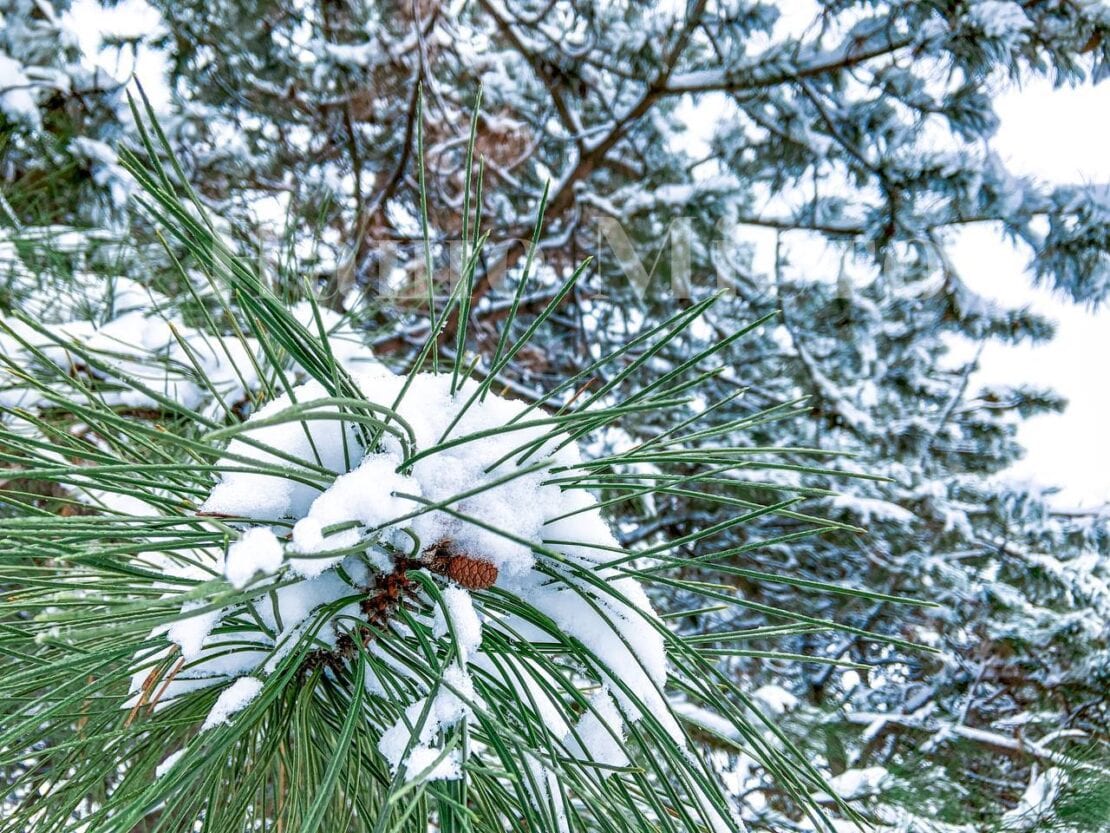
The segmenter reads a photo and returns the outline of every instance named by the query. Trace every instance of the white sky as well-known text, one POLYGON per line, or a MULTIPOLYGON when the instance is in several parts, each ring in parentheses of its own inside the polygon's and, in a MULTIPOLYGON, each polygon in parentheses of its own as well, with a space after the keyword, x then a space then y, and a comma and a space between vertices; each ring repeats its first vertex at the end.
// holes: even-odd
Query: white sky
MULTIPOLYGON (((951 255, 962 277, 974 290, 1008 304, 1027 304, 1059 323, 1055 340, 1039 347, 990 344, 983 353, 978 380, 1005 383, 1025 382, 1054 388, 1070 400, 1065 414, 1036 417, 1023 424, 1019 436, 1029 453, 1008 475, 1061 488, 1060 502, 1089 506, 1110 503, 1110 310, 1110 306, 1093 312, 1067 302, 1046 289, 1033 287, 1025 268, 1028 256, 1003 242, 991 227, 972 227, 960 232, 951 255)), ((1105 146, 1110 127, 1110 86, 1054 89, 1041 80, 1004 94, 996 103, 1002 124, 993 145, 1015 173, 1031 175, 1048 182, 1110 182, 1110 155, 1105 146)), ((96 56, 101 33, 133 34, 148 33, 161 24, 158 14, 143 0, 126 0, 107 11, 95 0, 76 0, 69 15, 85 53, 96 56)), ((144 48, 133 65, 128 55, 118 63, 114 54, 100 54, 99 62, 115 74, 134 70, 157 106, 168 102, 168 91, 162 78, 163 56, 144 48)), ((803 0, 782 24, 812 19, 803 0)))
MULTIPOLYGON (((965 228, 951 252, 962 277, 976 291, 1011 305, 1027 304, 1058 323, 1056 339, 1040 347, 989 345, 982 356, 980 380, 1010 383, 1025 382, 1054 388, 1070 400, 1065 414, 1034 417, 1021 426, 1019 437, 1029 452, 1011 471, 1015 477, 1061 487, 1060 502, 1093 507, 1110 501, 1110 306, 1093 312, 1069 302, 1044 288, 1034 288, 1025 269, 1027 256, 1004 243, 990 227, 965 228)), ((1110 182, 1110 154, 1105 143, 1110 123, 1110 86, 1053 89, 1045 81, 1003 95, 996 104, 1002 122, 994 147, 1015 173, 1028 174, 1048 182, 1110 182)))

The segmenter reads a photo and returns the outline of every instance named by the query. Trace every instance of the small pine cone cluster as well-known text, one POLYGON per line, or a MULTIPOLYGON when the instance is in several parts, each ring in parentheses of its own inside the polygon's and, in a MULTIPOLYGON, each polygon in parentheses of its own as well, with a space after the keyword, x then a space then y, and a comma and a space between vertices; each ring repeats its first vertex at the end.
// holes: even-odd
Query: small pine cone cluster
POLYGON ((393 617, 406 601, 418 599, 418 584, 407 575, 410 569, 427 569, 445 577, 467 590, 483 590, 493 586, 498 577, 498 568, 488 561, 460 553, 447 541, 441 541, 425 549, 420 560, 413 560, 403 557, 396 559, 393 570, 377 576, 367 595, 359 604, 367 623, 358 627, 354 635, 344 634, 340 636, 334 650, 319 650, 312 653, 307 659, 302 670, 308 672, 321 667, 338 668, 340 664, 353 658, 356 653, 356 638, 367 646, 373 637, 374 631, 388 628, 393 617))
POLYGON ((374 589, 361 603, 362 611, 371 625, 381 628, 386 627, 392 617, 403 603, 406 597, 413 597, 416 593, 415 582, 406 575, 410 565, 406 559, 399 559, 393 571, 379 575, 375 580, 374 589))
POLYGON ((493 586, 498 577, 498 570, 495 565, 486 560, 457 552, 449 542, 441 541, 428 548, 424 553, 425 562, 431 570, 446 577, 463 588, 470 590, 483 590, 493 586))

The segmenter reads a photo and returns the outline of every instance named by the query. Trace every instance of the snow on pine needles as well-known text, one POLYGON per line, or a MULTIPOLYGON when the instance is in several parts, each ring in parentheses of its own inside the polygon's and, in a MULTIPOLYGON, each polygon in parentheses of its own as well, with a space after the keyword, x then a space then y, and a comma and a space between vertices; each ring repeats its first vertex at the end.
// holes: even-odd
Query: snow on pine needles
MULTIPOLYGON (((56 305, 32 278, 0 325, 0 353, 11 373, 1 383, 0 463, 19 472, 7 488, 11 513, 0 518, 0 568, 19 591, 5 604, 19 626, 0 630, 0 657, 35 659, 0 675, 0 749, 26 768, 4 812, 28 829, 75 831, 74 819, 112 833, 133 831, 155 807, 164 819, 202 819, 220 833, 277 825, 294 829, 536 831, 627 830, 735 831, 743 828, 699 732, 696 744, 683 729, 692 710, 708 710, 736 730, 712 733, 761 765, 791 799, 804 804, 823 779, 801 752, 755 712, 724 660, 753 653, 718 627, 720 610, 749 604, 734 579, 762 580, 732 561, 753 545, 723 551, 713 537, 797 504, 790 485, 763 476, 806 467, 776 462, 770 447, 740 443, 737 432, 796 412, 788 401, 718 424, 701 422, 718 404, 698 388, 721 370, 725 350, 772 316, 695 346, 675 364, 663 358, 718 300, 712 295, 683 306, 543 391, 521 386, 522 351, 566 302, 588 263, 560 281, 548 299, 523 305, 534 252, 527 257, 495 346, 467 332, 483 233, 466 242, 462 277, 446 300, 430 295, 426 341, 392 357, 408 370, 399 376, 378 362, 348 322, 310 302, 289 305, 314 290, 282 271, 282 296, 229 245, 194 193, 165 169, 151 129, 142 135, 148 159, 125 153, 122 162, 143 192, 135 198, 165 234, 177 298, 120 280, 115 305, 56 305), (602 514, 628 501, 647 507, 690 495, 732 513, 721 522, 646 523, 621 545, 602 514), (667 617, 656 615, 645 587, 680 600, 667 617), (54 779, 49 810, 35 804, 39 773, 54 779), (630 433, 625 416, 651 413, 654 428, 630 433)), ((790 509, 791 539, 828 529, 820 518, 790 509)), ((810 629, 829 622, 762 604, 759 610, 810 629)), ((97 286, 77 275, 75 292, 97 286)))
MULTIPOLYGON (((79 273, 65 286, 35 286, 31 275, 16 284, 23 318, 0 313, 0 366, 6 371, 0 379, 0 408, 43 408, 56 401, 37 379, 36 366, 43 363, 102 385, 96 391, 97 398, 109 406, 136 409, 163 407, 166 402, 213 417, 244 408, 261 385, 258 373, 266 359, 256 337, 220 335, 186 324, 170 298, 127 278, 117 277, 109 282, 93 274, 79 273)), ((303 325, 312 324, 315 313, 320 313, 336 358, 354 365, 374 361, 359 338, 337 314, 300 301, 290 311, 303 325)))
POLYGON ((622 553, 589 492, 552 483, 552 477, 582 463, 577 447, 540 412, 464 381, 453 392, 450 373, 398 376, 380 367, 353 377, 369 401, 391 409, 378 430, 346 420, 320 383, 308 382, 269 402, 235 430, 217 467, 221 474, 198 513, 229 530, 229 546, 195 551, 187 561, 151 554, 160 568, 183 578, 217 574, 257 595, 215 611, 186 601, 178 621, 159 628, 171 644, 138 664, 127 709, 149 704, 151 671, 172 654, 185 661, 150 705, 159 710, 203 687, 224 687, 203 726, 220 726, 244 708, 295 647, 329 670, 365 648, 371 659, 363 682, 369 694, 397 701, 386 676, 399 671, 381 637, 387 631, 410 637, 414 627, 425 629, 450 658, 433 680, 402 670, 412 689, 400 718, 383 732, 379 749, 393 768, 429 778, 460 778, 462 752, 443 748, 446 730, 469 718, 482 701, 472 676, 475 671, 536 699, 549 731, 580 759, 619 767, 629 762, 621 751, 626 719, 638 720, 646 707, 677 743, 684 739, 662 696, 667 674, 663 637, 648 598, 637 582, 604 564, 622 553), (525 663, 483 653, 483 630, 542 643, 558 637, 517 614, 477 607, 471 593, 492 588, 518 598, 597 659, 595 666, 580 669, 588 710, 573 724, 558 695, 526 681, 525 663), (597 577, 600 589, 575 576, 576 567, 597 577))
MULTIPOLYGON (((349 766, 378 768, 378 781, 426 790, 509 789, 535 829, 569 830, 577 813, 596 818, 616 802, 653 818, 682 802, 686 829, 736 830, 737 823, 710 763, 686 735, 683 702, 714 709, 734 727, 748 719, 725 674, 654 611, 644 586, 673 564, 665 542, 630 551, 618 542, 602 513, 612 500, 652 498, 659 484, 691 485, 694 470, 754 462, 740 449, 708 445, 701 451, 670 434, 583 456, 578 440, 615 429, 629 408, 663 410, 685 401, 667 392, 590 393, 568 404, 581 379, 533 402, 500 396, 494 374, 472 379, 459 367, 395 375, 357 343, 349 324, 313 306, 288 308, 266 295, 252 313, 266 328, 200 327, 141 303, 142 288, 125 283, 118 310, 39 329, 16 317, 6 327, 8 357, 35 363, 38 374, 13 374, 6 389, 5 443, 25 461, 25 476, 57 482, 60 520, 46 510, 5 523, 21 558, 38 554, 41 525, 58 524, 59 592, 43 592, 30 636, 47 647, 95 638, 121 652, 117 675, 103 677, 101 731, 122 731, 110 753, 126 772, 130 738, 154 731, 167 740, 150 752, 150 801, 190 801, 175 785, 229 742, 254 751, 254 740, 284 708, 328 709, 359 743, 349 766), (83 419, 77 426, 36 417, 57 401, 79 404, 83 419), (201 354, 225 357, 220 385, 206 383, 201 354), (89 611, 91 631, 70 621, 79 610, 89 611), (56 605, 67 594, 78 600, 72 609, 56 605), (101 582, 99 594, 86 593, 86 581, 101 582), (110 337, 115 349, 88 348, 110 337)), ((753 744, 752 754, 790 778, 785 757, 752 729, 725 734, 753 744)), ((713 301, 676 312, 673 324, 651 337, 664 340, 713 301)), ((709 585, 689 583, 683 589, 718 605, 727 598, 709 585)), ((58 655, 59 690, 87 675, 70 675, 68 653, 58 655)), ((606 356, 617 381, 636 365, 606 356)), ((294 743, 297 755, 329 754, 294 743)), ((628 349, 654 350, 648 336, 628 349)), ((240 313, 225 306, 223 322, 240 313)), ((331 765, 312 759, 313 772, 331 765)))
MULTIPOLYGON (((357 404, 333 394, 293 360, 282 373, 294 382, 259 407, 254 406, 273 368, 265 344, 255 336, 221 335, 186 324, 167 297, 120 277, 101 303, 51 307, 49 288, 29 289, 21 306, 35 318, 7 317, 0 324, 3 353, 11 373, 0 391, 9 431, 36 439, 43 427, 21 416, 78 392, 97 406, 149 420, 170 403, 209 428, 201 439, 218 450, 207 492, 187 513, 215 544, 176 548, 155 536, 135 562, 166 580, 153 583, 167 601, 188 590, 174 617, 156 626, 133 660, 129 697, 120 704, 134 722, 210 691, 202 733, 232 723, 292 661, 300 678, 317 670, 332 675, 365 652, 364 692, 391 702, 400 716, 380 729, 380 752, 392 768, 426 780, 462 777, 463 751, 445 746, 449 731, 482 709, 484 686, 516 691, 534 710, 533 718, 570 758, 611 768, 627 766, 626 723, 645 717, 683 748, 686 740, 663 695, 668 669, 662 626, 639 582, 606 563, 625 557, 589 491, 567 475, 583 466, 578 445, 547 411, 499 396, 485 385, 449 372, 397 375, 384 368, 333 313, 302 303, 289 312, 310 333, 318 317, 327 330, 327 351, 365 399, 357 404), (553 665, 504 653, 511 644, 583 646, 571 652, 575 691, 560 690, 553 665), (416 638, 435 642, 439 664, 432 675, 411 655, 398 658, 398 645, 416 638), (501 653, 484 651, 483 635, 495 632, 501 653), (490 604, 489 591, 511 601, 490 604)), ((154 524, 165 508, 159 488, 99 488, 75 477, 65 491, 76 504, 154 524)), ((61 450, 39 450, 43 462, 66 462, 61 450)), ((113 444, 93 430, 86 435, 106 453, 113 444)))

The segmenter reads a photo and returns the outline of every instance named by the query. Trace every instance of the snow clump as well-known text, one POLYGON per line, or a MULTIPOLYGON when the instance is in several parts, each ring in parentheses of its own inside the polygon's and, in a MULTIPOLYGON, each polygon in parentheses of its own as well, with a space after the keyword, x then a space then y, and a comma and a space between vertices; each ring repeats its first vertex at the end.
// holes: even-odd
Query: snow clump
POLYGON ((395 772, 403 770, 406 778, 453 779, 463 775, 463 753, 446 745, 446 733, 483 706, 474 669, 516 688, 573 756, 613 768, 628 764, 622 745, 627 722, 642 719, 646 711, 680 744, 685 738, 663 696, 668 664, 658 620, 641 585, 607 564, 624 555, 590 494, 581 488, 564 488, 552 478, 583 463, 577 447, 539 412, 463 381, 453 390, 449 374, 395 375, 378 365, 362 365, 351 374, 379 422, 344 419, 318 381, 304 383, 264 405, 237 429, 217 467, 222 472, 197 515, 237 531, 227 548, 195 551, 187 564, 154 552, 147 556, 177 577, 207 581, 217 574, 252 598, 217 610, 189 600, 174 625, 157 629, 171 643, 162 653, 137 660, 128 707, 163 708, 196 690, 225 685, 203 727, 212 730, 246 707, 299 644, 325 659, 356 657, 355 638, 363 643, 369 659, 364 682, 367 694, 392 701, 402 717, 382 731, 378 748, 395 772), (550 643, 553 636, 519 615, 485 613, 473 594, 490 586, 514 595, 588 649, 595 659, 580 675, 588 710, 576 719, 553 687, 536 682, 542 671, 521 658, 485 655, 482 633, 494 629, 506 638, 550 643), (403 639, 413 633, 395 614, 398 593, 409 593, 417 616, 451 658, 431 686, 382 649, 375 635, 385 628, 403 639), (150 702, 151 670, 178 655, 184 660, 170 681, 158 685, 157 702, 150 702), (415 569, 436 575, 438 602, 408 576, 415 569), (385 669, 423 695, 403 699, 385 669), (612 592, 599 591, 575 574, 586 568, 612 592))

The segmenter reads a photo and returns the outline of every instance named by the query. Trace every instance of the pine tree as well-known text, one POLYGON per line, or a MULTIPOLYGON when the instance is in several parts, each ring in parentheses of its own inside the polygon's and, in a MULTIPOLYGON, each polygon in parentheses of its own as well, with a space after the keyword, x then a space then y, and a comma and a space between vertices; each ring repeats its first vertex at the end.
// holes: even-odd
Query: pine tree
MULTIPOLYGON (((749 586, 744 571, 775 573, 788 564, 813 579, 936 600, 942 607, 909 623, 880 600, 828 598, 816 614, 941 646, 943 662, 818 631, 792 637, 795 652, 878 665, 865 676, 750 660, 732 666, 739 679, 780 684, 783 673, 830 745, 818 753, 830 772, 867 764, 913 771, 924 730, 937 737, 926 759, 953 783, 976 777, 976 797, 953 798, 943 817, 979 825, 994 824, 1046 759, 1032 751, 1047 736, 1080 755, 1106 722, 1101 680, 1108 635, 1096 617, 1064 625, 1054 614, 1078 607, 1107 580, 1105 521, 1055 517, 1040 496, 988 480, 1018 457, 1014 420, 1064 405, 1050 390, 971 388, 975 362, 952 355, 953 339, 1022 341, 1051 338, 1051 324, 1026 310, 1002 308, 974 295, 951 265, 945 248, 954 228, 987 221, 1030 248, 1034 274, 1081 301, 1100 301, 1108 288, 1106 192, 1074 185, 1050 189, 1010 174, 990 149, 992 91, 999 75, 1051 74, 1059 84, 1104 77, 1108 45, 1106 11, 1093 4, 943 3, 821 4, 817 17, 775 27, 781 10, 770 4, 693 2, 671 13, 634 4, 480 2, 448 10, 435 4, 264 4, 213 23, 205 7, 176 4, 166 17, 177 36, 173 73, 190 99, 181 116, 200 182, 218 169, 257 171, 252 187, 210 195, 226 207, 279 192, 291 212, 319 224, 336 247, 322 255, 317 277, 340 307, 423 259, 414 217, 416 80, 427 88, 432 125, 425 138, 430 188, 448 206, 461 201, 470 104, 480 85, 479 148, 491 180, 482 209, 500 231, 504 262, 515 268, 546 178, 553 178, 541 248, 554 276, 583 253, 600 255, 563 312, 552 317, 541 347, 509 368, 526 391, 567 376, 577 364, 649 329, 673 305, 664 237, 678 214, 691 224, 695 299, 717 274, 735 295, 654 357, 647 370, 666 374, 738 324, 782 308, 782 320, 716 354, 725 369, 712 383, 716 399, 740 394, 704 418, 724 431, 730 423, 807 396, 812 420, 768 425, 757 441, 858 452, 868 468, 893 480, 834 486, 828 478, 781 473, 763 480, 771 500, 783 485, 804 489, 846 526, 868 526, 867 539, 849 529, 821 539, 793 540, 793 523, 778 516, 718 536, 691 553, 736 552, 735 584, 755 602, 782 604, 772 585, 749 586), (813 282, 789 267, 791 249, 818 238, 843 254, 845 276, 834 286, 813 282), (598 217, 615 218, 648 264, 659 255, 650 286, 629 286, 624 263, 599 242, 598 217), (1045 715, 1021 732, 1019 746, 943 740, 953 725, 988 731, 1034 713, 1045 715), (780 231, 777 274, 756 275, 741 230, 748 225, 780 231), (916 730, 887 720, 878 739, 860 731, 860 712, 916 713, 932 710, 916 730), (693 121, 715 117, 708 157, 697 158, 680 139, 693 121), (242 153, 229 156, 219 138, 229 122, 248 124, 242 153), (212 50, 211 31, 249 31, 244 50, 212 50), (1048 616, 1054 627, 1029 629, 1031 616, 1048 616), (1058 559, 1058 569, 1031 568, 1043 558, 1058 559), (1035 671, 1029 657, 1050 655, 1035 671)), ((726 519, 734 507, 709 506, 687 489, 675 489, 655 501, 622 509, 625 546, 649 547, 726 519)), ((475 306, 470 345, 481 367, 498 328, 500 257, 491 257, 477 284, 495 300, 475 306)), ((406 330, 379 318, 378 351, 412 351, 424 326, 416 315, 406 330)), ((664 415, 631 415, 605 441, 618 448, 664 428, 664 415)), ((753 611, 738 619, 710 616, 722 635, 764 620, 753 611)), ((435 218, 446 242, 462 233, 461 214, 454 209, 435 218)), ((776 814, 793 813, 772 796, 763 798, 776 814)))
MULTIPOLYGON (((237 830, 264 828, 379 830, 467 829, 732 830, 742 824, 689 726, 713 714, 712 735, 738 738, 818 825, 829 821, 810 795, 830 786, 717 663, 744 644, 709 649, 656 613, 644 587, 668 588, 718 610, 732 603, 720 584, 704 581, 714 565, 679 552, 714 533, 712 526, 647 550, 626 551, 612 536, 601 511, 629 500, 649 500, 673 483, 696 489, 724 468, 774 469, 774 450, 704 444, 718 432, 688 419, 623 452, 581 456, 574 440, 618 424, 627 413, 681 410, 704 377, 675 372, 621 396, 645 362, 711 308, 713 298, 692 305, 532 402, 506 399, 497 392, 499 374, 560 305, 585 270, 578 268, 539 314, 521 317, 525 273, 488 373, 473 378, 462 354, 444 354, 434 332, 407 373, 395 374, 373 358, 350 329, 309 298, 307 322, 228 246, 184 179, 159 126, 138 124, 146 155, 126 154, 124 164, 145 191, 138 203, 211 284, 194 325, 172 313, 181 306, 130 283, 131 308, 104 324, 78 317, 52 326, 19 312, 3 323, 9 384, 0 447, 9 469, 0 524, 2 757, 7 790, 2 830, 237 830), (575 401, 579 382, 601 372, 612 373, 608 387, 575 401), (648 459, 661 480, 633 481, 618 473, 648 459)), ((471 291, 484 234, 475 214, 462 283, 435 320, 440 331, 471 291)), ((790 501, 761 505, 739 481, 714 499, 749 510, 728 520, 729 528, 785 510, 790 501)), ((827 528, 821 520, 789 511, 813 535, 827 528)), ((771 409, 748 420, 753 427, 779 415, 771 409)), ((709 361, 730 339, 692 359, 709 361)))
MULTIPOLYGON (((616 401, 701 378, 693 402, 667 410, 634 409, 603 430, 582 431, 591 456, 617 458, 595 481, 624 548, 645 553, 671 543, 688 560, 711 562, 739 607, 703 610, 672 622, 707 652, 731 650, 717 668, 780 714, 774 722, 809 744, 803 753, 874 821, 916 829, 1048 824, 1098 830, 1106 809, 1107 518, 1061 514, 1040 494, 993 479, 1022 453, 1014 438, 1019 419, 1065 405, 1051 390, 974 388, 975 344, 1051 338, 1051 324, 1028 310, 1007 309, 974 295, 953 267, 946 249, 955 229, 985 222, 1029 248, 1033 274, 1082 302, 1100 302, 1110 287, 1110 216, 1104 188, 1048 187, 1011 175, 989 146, 997 122, 990 101, 1000 79, 1049 74, 1059 84, 1102 80, 1110 47, 1106 10, 1094 3, 821 3, 813 19, 777 21, 787 4, 692 2, 670 12, 632 3, 303 3, 280 0, 247 4, 161 3, 176 106, 166 131, 204 205, 229 221, 220 233, 257 253, 285 296, 303 298, 303 278, 357 330, 372 331, 379 359, 411 368, 437 322, 448 330, 437 349, 481 378, 494 372, 500 349, 527 329, 524 316, 550 310, 497 376, 514 395, 539 400, 574 377, 579 403, 616 401), (647 335, 676 312, 666 235, 678 216, 690 225, 693 323, 636 360, 636 374, 580 370, 647 335), (719 465, 695 484, 667 478, 660 468, 678 459, 637 449, 678 425, 695 425, 695 445, 783 449, 770 467, 719 465), (474 217, 463 210, 469 194, 492 233, 473 269, 474 295, 462 314, 429 320, 423 275, 435 273, 434 308, 444 313, 474 217), (635 285, 598 226, 613 218, 645 261, 649 284, 635 285), (813 279, 790 265, 818 240, 844 264, 836 284, 813 279), (750 227, 778 231, 775 267, 760 275, 742 231, 750 227), (886 480, 815 471, 811 457, 789 448, 858 454, 854 469, 886 480), (796 621, 798 583, 835 583, 854 592, 807 598, 805 624, 796 621), (526 286, 520 277, 541 207, 537 263, 526 286), (597 258, 564 296, 564 280, 586 254, 597 258), (932 610, 894 606, 902 595, 934 601, 932 610), (702 310, 716 278, 731 294, 702 310), (789 655, 829 659, 848 666, 800 664, 789 655), (482 160, 485 190, 466 190, 482 160), (811 536, 814 517, 832 517, 823 536, 811 536), (952 349, 961 340, 973 344, 972 359, 952 349), (739 328, 778 315, 734 340, 739 328)), ((795 830, 807 805, 779 783, 750 745, 686 704, 686 718, 702 718, 750 825, 795 830)), ((669 610, 707 608, 689 587, 653 587, 653 598, 669 610)), ((232 390, 246 387, 217 359, 232 390)))
POLYGON ((4 164, 0 174, 5 200, 0 206, 5 227, 57 225, 107 228, 120 220, 130 185, 116 158, 114 146, 126 131, 124 83, 84 64, 74 35, 61 20, 68 4, 35 3, 30 0, 6 0, 0 6, 0 152, 4 164))

